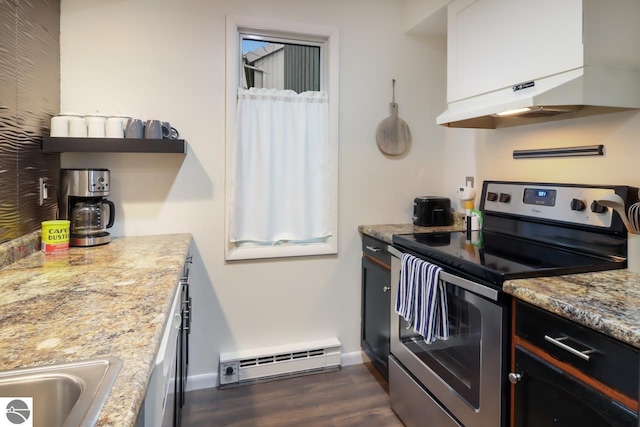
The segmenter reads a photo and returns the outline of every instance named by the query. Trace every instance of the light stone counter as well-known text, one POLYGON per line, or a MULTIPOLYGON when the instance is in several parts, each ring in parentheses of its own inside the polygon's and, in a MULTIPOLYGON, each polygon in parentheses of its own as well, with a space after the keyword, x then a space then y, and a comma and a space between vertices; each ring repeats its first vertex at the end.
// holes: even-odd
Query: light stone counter
POLYGON ((638 348, 640 348, 640 275, 632 273, 625 269, 611 271, 549 277, 513 280, 505 282, 503 286, 504 291, 519 299, 598 331, 638 348))
POLYGON ((450 226, 444 226, 428 227, 416 226, 412 224, 388 224, 366 225, 360 225, 358 229, 360 233, 376 238, 390 244, 392 243, 392 236, 395 234, 403 234, 424 233, 450 231, 464 231, 464 221, 463 216, 458 214, 459 215, 454 215, 454 224, 450 226))
POLYGON ((0 248, 0 260, 14 260, 0 271, 0 370, 99 358, 110 354, 119 358, 124 362, 99 419, 98 426, 134 426, 146 389, 161 338, 163 328, 179 281, 192 239, 191 234, 180 234, 113 238, 109 244, 92 248, 74 248, 59 254, 43 254, 38 251, 21 259, 26 249, 36 247, 39 240, 39 233, 34 233, 35 243, 30 239, 17 239, 19 243, 5 244, 0 248))

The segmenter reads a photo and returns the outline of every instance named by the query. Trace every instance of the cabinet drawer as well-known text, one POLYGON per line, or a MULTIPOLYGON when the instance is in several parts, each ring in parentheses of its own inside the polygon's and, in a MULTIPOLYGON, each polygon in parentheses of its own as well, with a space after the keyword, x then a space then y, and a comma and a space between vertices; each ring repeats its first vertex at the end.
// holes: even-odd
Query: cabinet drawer
POLYGON ((634 399, 638 400, 639 370, 640 357, 637 350, 632 347, 596 331, 566 319, 523 302, 516 301, 516 335, 543 350, 556 359, 575 367, 585 374, 608 386, 613 388, 634 399))
POLYGON ((428 392, 424 390, 420 384, 407 372, 393 356, 389 356, 389 397, 391 406, 393 410, 400 418, 405 425, 410 426, 423 426, 425 425, 443 427, 462 427, 428 392))
POLYGON ((388 244, 380 240, 374 238, 367 235, 363 235, 363 254, 369 256, 369 257, 381 262, 381 266, 385 267, 390 271, 391 256, 387 250, 388 244))

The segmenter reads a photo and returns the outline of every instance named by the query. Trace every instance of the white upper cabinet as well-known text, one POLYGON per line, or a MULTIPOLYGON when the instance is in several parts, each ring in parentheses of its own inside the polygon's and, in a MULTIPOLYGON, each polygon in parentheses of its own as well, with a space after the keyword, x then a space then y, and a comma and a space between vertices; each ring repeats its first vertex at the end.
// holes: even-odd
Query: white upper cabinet
POLYGON ((582 0, 467 0, 457 0, 448 6, 448 103, 580 67, 584 64, 582 8, 582 0))
POLYGON ((436 118, 436 123, 452 127, 494 128, 504 126, 531 123, 531 119, 552 118, 567 118, 618 111, 622 109, 640 109, 640 0, 454 0, 447 8, 447 49, 448 55, 447 110, 436 118), (519 113, 518 117, 505 115, 506 113, 519 113))

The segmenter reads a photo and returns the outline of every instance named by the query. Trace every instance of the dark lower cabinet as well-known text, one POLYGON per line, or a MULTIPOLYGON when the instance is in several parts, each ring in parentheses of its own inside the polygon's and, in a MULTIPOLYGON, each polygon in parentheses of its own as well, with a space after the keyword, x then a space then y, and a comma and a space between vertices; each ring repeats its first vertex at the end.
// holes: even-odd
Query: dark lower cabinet
POLYGON ((591 427, 638 426, 638 419, 635 413, 627 408, 555 366, 521 347, 516 347, 516 370, 522 377, 515 387, 515 408, 514 427, 544 427, 548 426, 567 427, 591 427))
POLYGON ((172 417, 165 415, 162 427, 181 427, 183 404, 184 397, 183 393, 184 387, 184 382, 181 373, 181 367, 183 362, 184 356, 181 349, 183 338, 182 333, 177 333, 176 354, 174 362, 174 366, 171 370, 174 376, 173 386, 174 388, 173 392, 167 397, 174 400, 166 406, 173 409, 173 420, 169 419, 172 417))
POLYGON ((372 362, 385 378, 388 378, 388 361, 390 342, 390 282, 391 278, 390 267, 390 256, 386 250, 386 243, 364 236, 362 270, 362 303, 361 326, 361 346, 366 355, 370 358, 372 362))
POLYGON ((177 373, 177 377, 179 400, 178 402, 179 412, 176 419, 175 427, 181 427, 181 421, 182 409, 185 404, 186 394, 186 385, 188 377, 189 349, 189 336, 191 332, 192 318, 192 302, 190 294, 190 266, 193 261, 193 256, 189 255, 186 260, 183 269, 183 274, 180 281, 182 287, 177 291, 181 293, 181 328, 178 336, 177 373))
POLYGON ((601 333, 516 299, 514 303, 515 329, 513 339, 513 361, 509 379, 512 384, 512 426, 517 427, 638 427, 638 400, 640 358, 638 350, 601 333))
POLYGON ((177 335, 176 354, 174 372, 174 401, 173 405, 175 408, 173 421, 166 424, 169 427, 181 427, 182 423, 182 414, 183 408, 186 402, 186 387, 188 375, 189 339, 189 335, 191 331, 192 312, 191 299, 189 291, 190 283, 190 265, 193 260, 193 255, 187 257, 183 270, 183 274, 180 280, 180 287, 178 291, 180 294, 180 312, 181 320, 180 329, 177 335))

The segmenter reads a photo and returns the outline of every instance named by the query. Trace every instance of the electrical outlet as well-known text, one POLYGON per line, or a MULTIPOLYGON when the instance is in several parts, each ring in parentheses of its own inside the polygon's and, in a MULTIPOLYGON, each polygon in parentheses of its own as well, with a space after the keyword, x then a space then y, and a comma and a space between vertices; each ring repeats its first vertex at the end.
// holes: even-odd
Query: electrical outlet
POLYGON ((465 179, 465 186, 468 187, 473 188, 474 186, 474 177, 470 176, 467 176, 465 179))
POLYGON ((48 199, 47 183, 48 179, 49 178, 43 177, 45 178, 40 178, 38 179, 39 183, 39 206, 41 206, 44 204, 44 200, 48 199))

